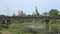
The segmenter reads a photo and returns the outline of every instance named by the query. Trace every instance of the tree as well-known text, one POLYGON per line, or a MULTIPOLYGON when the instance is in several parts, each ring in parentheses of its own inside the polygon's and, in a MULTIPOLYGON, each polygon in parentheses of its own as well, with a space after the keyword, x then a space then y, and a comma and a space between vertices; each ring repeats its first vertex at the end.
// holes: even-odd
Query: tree
POLYGON ((28 14, 27 16, 33 16, 29 14, 28 14))
POLYGON ((51 9, 49 12, 49 16, 57 16, 59 11, 56 9, 51 9))

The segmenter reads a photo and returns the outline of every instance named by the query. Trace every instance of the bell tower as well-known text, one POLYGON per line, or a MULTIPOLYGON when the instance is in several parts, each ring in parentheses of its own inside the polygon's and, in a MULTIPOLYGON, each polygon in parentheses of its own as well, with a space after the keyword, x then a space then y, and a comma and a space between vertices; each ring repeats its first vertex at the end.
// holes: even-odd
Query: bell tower
POLYGON ((37 15, 35 16, 39 15, 39 13, 36 5, 34 12, 33 11, 33 15, 37 15))

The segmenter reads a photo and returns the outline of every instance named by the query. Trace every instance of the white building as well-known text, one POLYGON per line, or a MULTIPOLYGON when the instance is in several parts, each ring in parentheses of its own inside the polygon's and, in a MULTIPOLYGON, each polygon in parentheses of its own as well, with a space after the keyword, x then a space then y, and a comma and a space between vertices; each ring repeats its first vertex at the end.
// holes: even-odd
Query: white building
POLYGON ((44 16, 49 16, 49 13, 45 12, 41 15, 44 16))
POLYGON ((14 16, 26 16, 25 12, 24 14, 23 11, 19 11, 17 12, 15 12, 17 13, 12 15, 14 16))

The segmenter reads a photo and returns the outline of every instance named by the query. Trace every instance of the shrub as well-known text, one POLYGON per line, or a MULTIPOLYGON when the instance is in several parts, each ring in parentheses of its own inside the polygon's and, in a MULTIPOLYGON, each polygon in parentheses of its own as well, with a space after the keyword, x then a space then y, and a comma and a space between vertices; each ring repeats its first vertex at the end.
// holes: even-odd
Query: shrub
POLYGON ((2 34, 1 31, 0 34, 2 34))

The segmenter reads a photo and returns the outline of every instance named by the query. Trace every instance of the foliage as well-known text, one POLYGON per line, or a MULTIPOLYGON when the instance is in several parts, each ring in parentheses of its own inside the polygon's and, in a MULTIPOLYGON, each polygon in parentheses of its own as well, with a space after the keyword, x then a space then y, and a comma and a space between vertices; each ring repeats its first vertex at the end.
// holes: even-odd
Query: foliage
POLYGON ((33 16, 29 14, 28 14, 28 16, 33 16))
POLYGON ((2 29, 5 24, 4 20, 1 20, 0 23, 0 30, 2 30, 2 29))
POLYGON ((0 34, 2 34, 1 31, 0 34))
POLYGON ((13 34, 41 34, 46 31, 44 29, 40 29, 30 28, 8 28, 7 30, 11 32, 13 34))
POLYGON ((59 11, 56 9, 51 9, 49 12, 49 16, 57 16, 59 11))
MULTIPOLYGON (((8 28, 8 31, 12 32, 12 34, 28 34, 31 33, 31 34, 42 34, 42 33, 45 34, 45 30, 40 30, 40 29, 30 29, 30 28, 8 28)), ((43 23, 44 22, 44 20, 36 20, 36 23, 32 23, 32 21, 29 20, 23 20, 23 23, 19 23, 21 20, 16 20, 16 21, 14 21, 14 23, 10 25, 13 26, 13 24, 14 24, 14 26, 17 26, 18 25, 20 26, 22 25, 23 26, 27 25, 28 27, 29 25, 34 26, 34 25, 37 26, 38 25, 38 26, 41 26, 42 25, 43 26, 44 25, 45 26, 45 23, 43 23), (17 22, 16 21, 17 21, 17 22), (18 21, 19 21, 19 22, 18 21), (15 22, 16 22, 16 23, 15 22), (18 23, 17 23, 18 22, 18 23)), ((56 31, 57 31, 57 28, 53 27, 51 31, 47 32, 47 34, 55 34, 56 31)), ((60 24, 57 24, 60 23, 60 21, 56 23, 55 23, 57 20, 56 21, 55 20, 51 20, 52 23, 51 24, 54 24, 54 26, 56 25, 60 25, 60 24)))
POLYGON ((5 28, 9 27, 10 22, 8 21, 9 22, 8 24, 6 20, 1 20, 0 23, 0 30, 1 28, 5 28))
POLYGON ((51 31, 47 31, 47 32, 44 33, 46 34, 55 34, 51 31))
POLYGON ((28 26, 32 25, 30 26, 36 25, 34 26, 39 26, 43 25, 44 27, 45 24, 43 20, 35 20, 34 24, 33 21, 34 20, 25 20, 21 21, 23 20, 16 21, 18 20, 14 21, 11 25, 10 23, 10 26, 28 26))
POLYGON ((51 30, 54 34, 57 34, 58 33, 58 29, 55 25, 55 27, 52 27, 51 30))
POLYGON ((55 23, 56 25, 57 21, 58 20, 50 20, 50 23, 53 24, 55 23))

